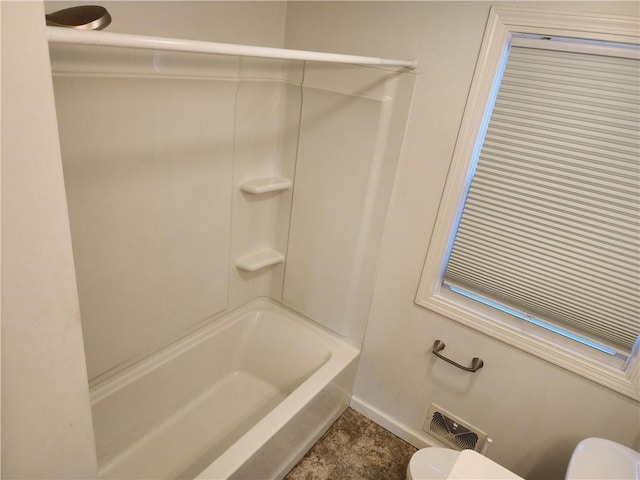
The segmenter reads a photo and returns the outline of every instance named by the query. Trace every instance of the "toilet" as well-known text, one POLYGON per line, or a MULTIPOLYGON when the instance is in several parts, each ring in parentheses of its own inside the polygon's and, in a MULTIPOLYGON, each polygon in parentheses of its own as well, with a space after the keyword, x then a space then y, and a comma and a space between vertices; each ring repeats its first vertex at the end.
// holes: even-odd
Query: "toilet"
POLYGON ((458 456, 458 451, 446 448, 431 447, 418 450, 411 458, 407 468, 406 480, 442 480, 447 479, 452 468, 458 456))
MULTIPOLYGON (((522 478, 479 453, 473 450, 458 451, 446 448, 428 447, 417 451, 412 457, 407 467, 407 480, 451 480, 455 479, 482 480, 489 478, 496 480, 523 480, 522 478)), ((579 443, 573 451, 566 474, 565 480, 592 479, 619 479, 640 480, 640 453, 610 440, 598 438, 587 438, 579 443)))
POLYGON ((494 480, 525 480, 484 456, 473 450, 466 450, 458 451, 446 448, 428 447, 417 451, 412 457, 407 467, 407 480, 445 480, 450 479, 483 480, 490 478, 494 480))

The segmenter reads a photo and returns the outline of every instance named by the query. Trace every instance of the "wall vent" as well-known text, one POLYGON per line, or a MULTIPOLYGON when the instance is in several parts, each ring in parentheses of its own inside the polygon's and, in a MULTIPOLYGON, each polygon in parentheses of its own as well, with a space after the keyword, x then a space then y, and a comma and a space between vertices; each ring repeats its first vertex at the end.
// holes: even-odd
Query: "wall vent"
POLYGON ((458 450, 469 449, 481 451, 487 439, 487 435, 483 432, 461 420, 435 404, 431 404, 423 430, 449 446, 458 450))

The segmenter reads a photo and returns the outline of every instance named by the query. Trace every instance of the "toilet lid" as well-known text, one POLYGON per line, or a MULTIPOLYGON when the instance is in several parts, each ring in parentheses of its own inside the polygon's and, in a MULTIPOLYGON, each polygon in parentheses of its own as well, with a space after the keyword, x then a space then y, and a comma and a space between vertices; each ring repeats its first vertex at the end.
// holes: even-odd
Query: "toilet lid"
POLYGON ((449 479, 482 480, 490 479, 495 480, 524 480, 523 478, 510 471, 493 461, 473 450, 462 450, 449 473, 449 479))
POLYGON ((460 452, 451 449, 434 447, 429 447, 417 451, 411 458, 408 469, 413 480, 436 480, 447 479, 452 468, 460 452))

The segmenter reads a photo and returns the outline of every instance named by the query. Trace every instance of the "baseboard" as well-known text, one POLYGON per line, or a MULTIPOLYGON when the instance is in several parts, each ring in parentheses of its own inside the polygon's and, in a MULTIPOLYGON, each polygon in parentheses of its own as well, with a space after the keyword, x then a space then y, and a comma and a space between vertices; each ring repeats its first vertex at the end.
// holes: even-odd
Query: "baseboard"
POLYGON ((440 443, 423 432, 415 430, 402 423, 401 423, 355 396, 351 396, 350 407, 369 418, 403 440, 418 448, 431 447, 445 447, 445 445, 440 443))

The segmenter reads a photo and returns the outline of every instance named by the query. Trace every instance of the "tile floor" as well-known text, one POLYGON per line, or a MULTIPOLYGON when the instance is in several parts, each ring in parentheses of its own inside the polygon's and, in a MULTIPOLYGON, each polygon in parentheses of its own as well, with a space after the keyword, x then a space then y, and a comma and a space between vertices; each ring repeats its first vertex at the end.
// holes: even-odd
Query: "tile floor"
POLYGON ((416 451, 416 448, 402 440, 361 414, 349 407, 336 421, 325 434, 287 475, 284 480, 405 480, 406 467, 412 454, 416 451))

